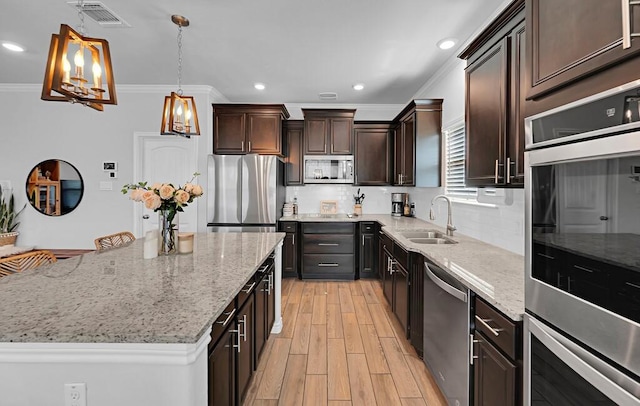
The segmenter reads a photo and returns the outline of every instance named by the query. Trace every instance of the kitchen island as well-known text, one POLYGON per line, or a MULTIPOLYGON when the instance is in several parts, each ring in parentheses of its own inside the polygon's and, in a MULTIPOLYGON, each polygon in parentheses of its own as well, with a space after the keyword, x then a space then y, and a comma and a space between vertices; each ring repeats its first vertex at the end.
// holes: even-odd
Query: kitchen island
POLYGON ((186 405, 203 406, 207 404, 207 350, 212 324, 271 254, 275 252, 275 322, 272 332, 278 332, 282 328, 280 297, 281 247, 284 233, 207 233, 194 236, 194 253, 158 257, 150 260, 143 259, 143 240, 115 249, 87 254, 0 279, 0 390, 3 406, 63 404, 64 383, 86 382, 88 405, 186 405))

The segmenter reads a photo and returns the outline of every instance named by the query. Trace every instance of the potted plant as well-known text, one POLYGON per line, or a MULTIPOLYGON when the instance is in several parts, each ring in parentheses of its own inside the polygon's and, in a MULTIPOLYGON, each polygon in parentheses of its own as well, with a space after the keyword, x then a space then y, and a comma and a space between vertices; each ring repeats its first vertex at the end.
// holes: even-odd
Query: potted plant
POLYGON ((15 210, 14 197, 12 192, 7 202, 2 193, 2 189, 0 189, 0 246, 14 244, 19 233, 16 230, 19 224, 16 220, 19 215, 25 208, 26 204, 17 212, 15 210))

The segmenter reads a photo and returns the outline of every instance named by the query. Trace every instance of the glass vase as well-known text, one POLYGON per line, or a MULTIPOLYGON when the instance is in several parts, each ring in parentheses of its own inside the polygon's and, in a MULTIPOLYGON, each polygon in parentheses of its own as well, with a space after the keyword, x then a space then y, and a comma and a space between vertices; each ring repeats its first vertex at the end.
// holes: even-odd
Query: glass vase
POLYGON ((158 241, 158 255, 167 255, 177 253, 177 239, 179 220, 178 212, 174 210, 158 210, 159 216, 158 220, 160 235, 158 241))
POLYGON ((354 207, 354 214, 359 216, 362 215, 362 205, 360 204, 355 204, 354 207))

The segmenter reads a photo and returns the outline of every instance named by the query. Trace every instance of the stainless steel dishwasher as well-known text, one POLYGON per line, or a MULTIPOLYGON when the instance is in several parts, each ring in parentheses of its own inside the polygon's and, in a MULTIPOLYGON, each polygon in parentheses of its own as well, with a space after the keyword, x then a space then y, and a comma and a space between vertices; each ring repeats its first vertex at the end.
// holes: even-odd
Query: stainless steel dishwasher
POLYGON ((445 271, 430 261, 425 261, 424 293, 424 335, 423 342, 424 360, 450 405, 457 406, 468 406, 470 399, 470 352, 469 348, 471 328, 471 298, 469 289, 452 277, 445 271))

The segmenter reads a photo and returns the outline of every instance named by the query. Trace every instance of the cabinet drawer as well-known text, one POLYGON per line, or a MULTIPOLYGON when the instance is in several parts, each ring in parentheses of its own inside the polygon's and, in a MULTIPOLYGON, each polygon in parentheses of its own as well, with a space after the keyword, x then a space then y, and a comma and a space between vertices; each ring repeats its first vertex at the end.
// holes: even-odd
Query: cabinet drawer
POLYGON ((355 234, 355 223, 303 223, 302 227, 303 233, 308 234, 355 234))
POLYGON ((329 254, 354 254, 354 237, 351 235, 330 235, 318 234, 316 235, 305 235, 303 249, 304 254, 320 254, 324 253, 329 254))
POLYGON ((475 327, 477 331, 481 331, 490 341, 505 353, 512 359, 517 359, 519 354, 519 328, 515 323, 483 301, 483 300, 476 296, 476 306, 475 327))
POLYGON ((361 222, 360 225, 360 232, 364 234, 369 234, 374 233, 376 229, 375 224, 375 222, 361 222))
POLYGON ((286 232, 289 233, 295 233, 297 228, 297 226, 296 228, 297 222, 281 222, 280 225, 280 231, 286 232))
POLYGON ((330 255, 322 254, 305 254, 303 257, 303 276, 307 274, 320 274, 328 276, 349 273, 354 273, 354 255, 350 254, 334 254, 330 255))
POLYGON ((257 286, 261 277, 254 274, 236 296, 237 306, 238 309, 241 308, 246 301, 253 292, 257 286))
POLYGON ((235 301, 232 301, 223 311, 223 313, 213 322, 211 335, 211 340, 208 346, 210 352, 224 332, 233 322, 236 312, 235 301))
POLYGON ((386 247, 388 251, 392 251, 393 249, 393 243, 389 236, 383 232, 381 230, 379 233, 380 243, 382 247, 386 247))

